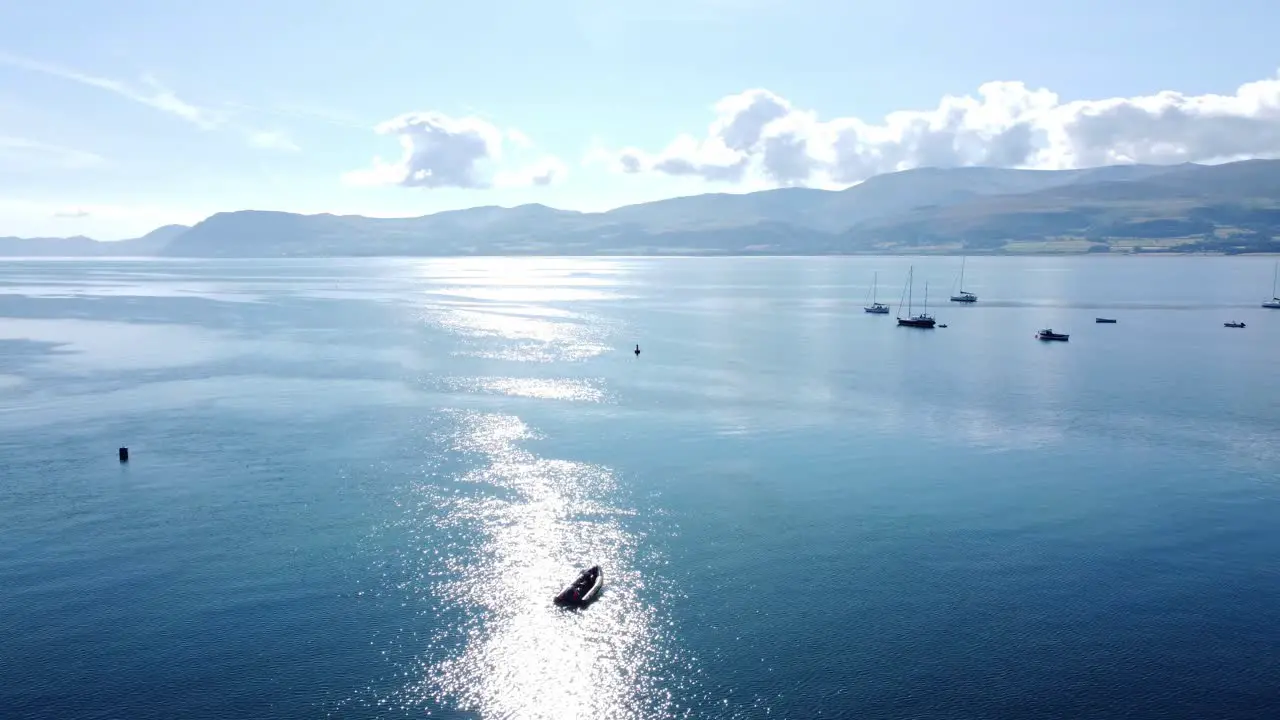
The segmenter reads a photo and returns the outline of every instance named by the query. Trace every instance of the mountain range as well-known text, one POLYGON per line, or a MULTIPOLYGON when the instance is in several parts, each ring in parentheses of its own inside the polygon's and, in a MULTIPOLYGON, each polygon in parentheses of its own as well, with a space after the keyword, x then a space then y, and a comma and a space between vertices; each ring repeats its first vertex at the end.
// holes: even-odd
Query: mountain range
POLYGON ((170 224, 132 241, 100 242, 87 238, 0 238, 0 256, 327 257, 349 256, 570 255, 793 255, 879 253, 1212 252, 1280 252, 1280 160, 1249 160, 1215 165, 1122 165, 1055 171, 975 167, 914 169, 876 176, 843 191, 785 188, 742 194, 704 194, 627 206, 600 213, 585 213, 532 204, 509 208, 490 206, 395 219, 250 210, 218 213, 191 227, 170 224))

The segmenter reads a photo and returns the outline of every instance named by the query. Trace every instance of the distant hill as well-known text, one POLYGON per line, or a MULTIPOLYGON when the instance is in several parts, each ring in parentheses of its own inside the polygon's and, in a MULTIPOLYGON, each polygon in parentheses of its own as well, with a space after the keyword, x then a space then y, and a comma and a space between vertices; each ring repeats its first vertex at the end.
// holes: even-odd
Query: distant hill
POLYGON ((1280 251, 1280 161, 1266 160, 1207 166, 1187 164, 1163 168, 1158 172, 1137 174, 1133 179, 1117 179, 1117 175, 1092 172, 1085 179, 1050 186, 1036 191, 985 196, 954 204, 917 208, 913 212, 861 222, 844 232, 848 241, 885 248, 915 248, 953 246, 965 251, 1001 251, 1015 244, 1077 242, 1101 245, 1104 251, 1119 247, 1181 251, 1249 252, 1280 251))
POLYGON ((140 238, 113 242, 101 242, 82 236, 63 238, 32 238, 0 237, 0 257, 103 257, 107 256, 126 257, 145 257, 161 255, 173 240, 191 228, 181 225, 168 225, 157 229, 140 238))
POLYGON ((1254 160, 1218 165, 1125 165, 1061 171, 1021 170, 980 167, 915 169, 878 176, 842 191, 789 188, 742 194, 707 194, 632 205, 601 213, 565 211, 535 204, 509 208, 491 206, 397 219, 255 211, 220 212, 191 227, 169 226, 133 240, 102 244, 84 237, 39 239, 0 238, 0 255, 152 255, 194 257, 451 256, 470 255, 821 254, 951 252, 980 253, 1057 252, 1280 252, 1280 160, 1254 160))

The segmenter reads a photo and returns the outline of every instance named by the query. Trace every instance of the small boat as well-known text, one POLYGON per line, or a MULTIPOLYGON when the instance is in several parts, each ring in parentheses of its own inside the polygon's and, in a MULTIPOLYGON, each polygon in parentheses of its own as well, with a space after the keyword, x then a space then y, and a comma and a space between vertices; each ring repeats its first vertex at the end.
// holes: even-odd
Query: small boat
POLYGON ((1245 323, 1241 322, 1225 322, 1223 327, 1232 328, 1244 328, 1246 327, 1245 323))
POLYGON ((1118 321, 1116 319, 1104 318, 1099 317, 1095 319, 1095 323, 1102 324, 1114 324, 1118 321))
POLYGON ((1057 333, 1050 329, 1042 329, 1036 334, 1037 339, 1044 341, 1068 341, 1070 335, 1066 334, 1057 333))
POLYGON ((563 606, 584 607, 598 598, 603 586, 603 573, 600 566, 596 565, 583 571, 574 582, 559 593, 554 599, 555 604, 563 606))
POLYGON ((946 328, 949 326, 946 324, 939 324, 935 327, 942 328, 946 328))
POLYGON ((962 266, 959 279, 959 293, 950 297, 950 301, 962 303, 976 303, 978 298, 974 293, 963 290, 964 283, 965 265, 967 258, 962 258, 962 266))

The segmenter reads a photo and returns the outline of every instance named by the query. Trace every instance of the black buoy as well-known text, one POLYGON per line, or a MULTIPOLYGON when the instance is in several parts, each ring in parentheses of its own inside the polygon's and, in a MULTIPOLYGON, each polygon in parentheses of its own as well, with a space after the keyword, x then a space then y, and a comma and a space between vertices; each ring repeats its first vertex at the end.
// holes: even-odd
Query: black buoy
POLYGON ((120 463, 127 463, 129 459, 129 451, 127 447, 120 447, 118 453, 120 463))
POLYGON ((639 345, 637 344, 635 348, 634 353, 637 357, 641 354, 641 351, 639 345))

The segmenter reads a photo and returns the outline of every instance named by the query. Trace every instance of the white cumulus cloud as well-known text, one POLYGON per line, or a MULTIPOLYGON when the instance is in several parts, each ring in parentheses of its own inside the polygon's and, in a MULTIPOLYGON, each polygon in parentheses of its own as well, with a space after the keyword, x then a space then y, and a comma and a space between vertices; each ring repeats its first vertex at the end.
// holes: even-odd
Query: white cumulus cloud
MULTIPOLYGON (((606 154, 616 171, 632 174, 648 172, 726 182, 754 181, 775 185, 847 186, 877 174, 919 167, 988 166, 1059 169, 1130 163, 1220 162, 1255 157, 1280 157, 1280 76, 1240 85, 1233 94, 1193 96, 1171 91, 1145 96, 1064 102, 1051 90, 1030 88, 1021 82, 1001 81, 982 84, 975 95, 943 97, 935 109, 899 111, 873 122, 854 117, 824 120, 766 89, 754 89, 724 98, 714 105, 715 117, 702 137, 682 134, 657 153, 629 147, 606 154)), ((598 148, 589 160, 603 159, 598 148)))
POLYGON ((376 133, 398 136, 402 150, 401 158, 393 162, 376 157, 371 167, 347 173, 343 178, 349 183, 367 185, 395 185, 426 188, 481 188, 529 185, 547 185, 562 179, 567 172, 566 166, 558 159, 548 156, 532 164, 512 169, 502 168, 507 142, 519 150, 530 150, 534 145, 525 134, 515 129, 502 130, 486 120, 476 117, 454 117, 435 111, 405 113, 375 127, 376 133))

